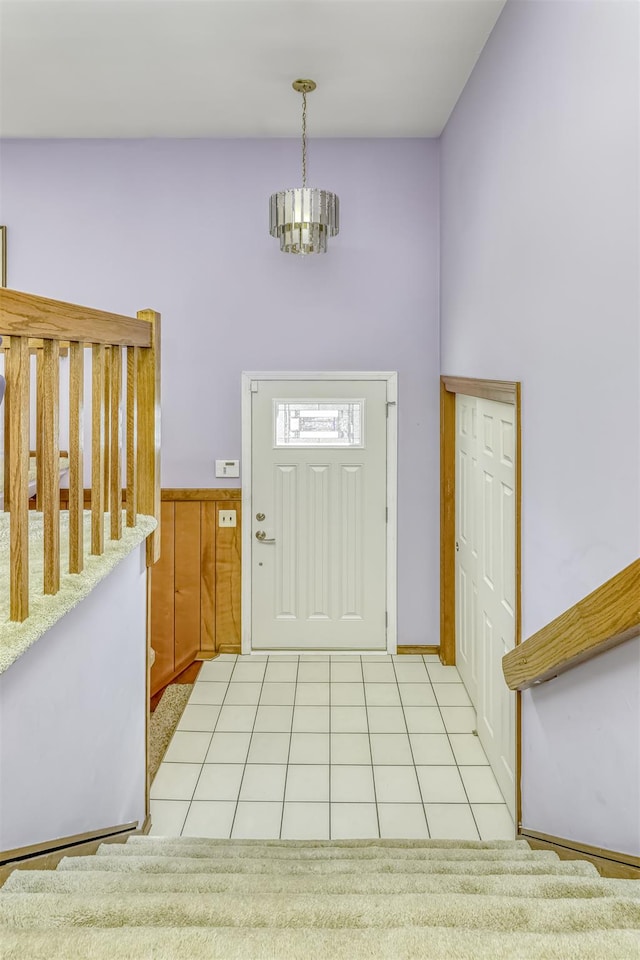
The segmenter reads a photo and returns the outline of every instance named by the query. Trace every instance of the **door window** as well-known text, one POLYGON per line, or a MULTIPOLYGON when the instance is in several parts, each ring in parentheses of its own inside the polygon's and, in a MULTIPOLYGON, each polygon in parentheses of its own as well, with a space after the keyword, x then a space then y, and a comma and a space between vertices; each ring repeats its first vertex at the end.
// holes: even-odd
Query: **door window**
POLYGON ((320 401, 302 400, 283 400, 275 399, 274 404, 274 448, 291 447, 302 448, 325 447, 339 447, 360 448, 364 447, 364 399, 343 401, 339 400, 320 401))

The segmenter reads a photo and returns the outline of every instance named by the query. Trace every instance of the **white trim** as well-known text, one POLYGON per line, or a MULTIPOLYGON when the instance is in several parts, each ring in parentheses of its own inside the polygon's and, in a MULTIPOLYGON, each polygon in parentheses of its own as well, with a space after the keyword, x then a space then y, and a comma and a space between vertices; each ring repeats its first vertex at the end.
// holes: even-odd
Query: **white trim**
MULTIPOLYGON (((398 376, 396 371, 301 371, 244 371, 241 376, 242 384, 242 406, 241 410, 242 438, 242 597, 241 605, 242 617, 241 650, 243 655, 251 654, 251 610, 252 500, 252 464, 251 459, 252 437, 252 381, 297 380, 387 381, 387 496, 386 503, 388 512, 387 531, 386 609, 388 614, 387 633, 387 654, 395 654, 397 650, 397 421, 398 376)), ((299 651, 268 651, 269 655, 305 653, 316 652, 311 650, 299 651)), ((316 653, 336 655, 349 652, 321 650, 316 653)), ((372 655, 381 651, 361 650, 358 655, 372 655)), ((267 652, 261 649, 254 652, 259 655, 267 652)))
POLYGON ((252 581, 251 572, 252 568, 251 559, 252 542, 251 538, 252 524, 252 461, 251 457, 252 447, 252 400, 251 381, 259 378, 243 373, 242 380, 241 427, 242 435, 241 441, 242 457, 242 544, 241 567, 241 655, 251 654, 251 601, 252 581))

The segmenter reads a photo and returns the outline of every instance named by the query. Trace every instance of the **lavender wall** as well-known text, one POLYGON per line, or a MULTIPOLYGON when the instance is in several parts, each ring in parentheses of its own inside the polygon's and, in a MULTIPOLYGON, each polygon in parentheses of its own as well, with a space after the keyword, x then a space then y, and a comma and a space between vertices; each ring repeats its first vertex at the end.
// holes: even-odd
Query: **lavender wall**
POLYGON ((58 621, 0 677, 0 849, 4 851, 118 825, 145 819, 146 568, 145 545, 138 547, 75 608, 58 621))
MULTIPOLYGON (((638 269, 638 5, 626 2, 508 2, 442 137, 441 361, 443 373, 523 381, 523 634, 525 638, 637 557, 640 552, 639 482, 638 269)), ((640 852, 640 824, 637 817, 640 762, 638 739, 640 676, 635 669, 624 688, 625 708, 620 707, 618 675, 626 657, 613 654, 523 697, 523 821, 529 828, 631 852, 640 852), (555 723, 566 711, 591 718, 589 723, 555 723), (594 774, 587 788, 579 770, 586 761, 594 774)), ((626 658, 638 657, 637 643, 626 658)))
POLYGON ((149 305, 163 314, 163 486, 224 486, 214 475, 214 459, 240 457, 240 374, 242 370, 396 369, 399 373, 399 577, 400 643, 438 643, 438 143, 426 140, 343 140, 310 142, 310 180, 339 193, 342 204, 341 232, 326 257, 301 258, 283 255, 268 234, 268 197, 272 191, 297 184, 299 177, 299 144, 287 140, 145 141, 11 141, 1 144, 0 221, 8 225, 10 287, 126 313, 149 305))

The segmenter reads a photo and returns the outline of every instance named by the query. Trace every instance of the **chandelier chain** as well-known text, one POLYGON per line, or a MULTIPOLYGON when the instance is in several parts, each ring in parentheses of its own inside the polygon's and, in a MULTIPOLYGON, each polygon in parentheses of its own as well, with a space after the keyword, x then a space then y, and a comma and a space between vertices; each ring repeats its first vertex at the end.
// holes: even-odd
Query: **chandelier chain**
POLYGON ((307 146, 306 141, 306 113, 307 109, 306 98, 306 91, 302 91, 303 104, 302 115, 302 178, 303 188, 306 188, 307 170, 307 165, 306 150, 307 146))

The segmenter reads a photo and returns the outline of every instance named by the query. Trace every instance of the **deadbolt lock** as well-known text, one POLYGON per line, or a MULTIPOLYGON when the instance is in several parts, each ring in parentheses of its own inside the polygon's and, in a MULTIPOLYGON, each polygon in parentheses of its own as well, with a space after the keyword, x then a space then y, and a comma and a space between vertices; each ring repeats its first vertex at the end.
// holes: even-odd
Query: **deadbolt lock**
POLYGON ((260 522, 264 521, 265 519, 265 514, 260 512, 256 514, 256 520, 260 522))

